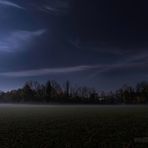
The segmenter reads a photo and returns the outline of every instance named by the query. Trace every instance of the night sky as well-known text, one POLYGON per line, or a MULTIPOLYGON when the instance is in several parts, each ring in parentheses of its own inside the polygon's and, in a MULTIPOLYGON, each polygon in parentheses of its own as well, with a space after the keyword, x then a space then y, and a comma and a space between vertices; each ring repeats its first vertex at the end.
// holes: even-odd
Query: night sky
POLYGON ((145 0, 138 1, 124 0, 0 0, 0 90, 7 90, 20 87, 28 80, 37 80, 42 83, 44 83, 49 79, 56 80, 62 84, 68 79, 73 85, 81 86, 85 85, 91 87, 95 87, 101 90, 113 90, 125 84, 133 85, 140 81, 148 80, 148 2, 145 0))

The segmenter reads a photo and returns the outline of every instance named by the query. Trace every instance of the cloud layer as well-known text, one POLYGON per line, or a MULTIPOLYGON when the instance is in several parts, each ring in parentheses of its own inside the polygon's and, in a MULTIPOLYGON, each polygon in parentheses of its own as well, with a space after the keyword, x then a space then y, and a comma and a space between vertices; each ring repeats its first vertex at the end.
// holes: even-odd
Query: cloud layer
POLYGON ((3 39, 0 40, 0 51, 5 52, 15 52, 22 49, 24 46, 30 44, 33 40, 42 35, 47 31, 44 29, 40 29, 42 30, 30 31, 25 31, 23 30, 15 31, 9 34, 3 39))
POLYGON ((98 68, 101 66, 99 65, 83 65, 79 66, 68 67, 60 68, 48 68, 42 69, 30 70, 20 71, 12 72, 0 73, 1 76, 14 77, 26 77, 39 76, 43 76, 53 74, 65 74, 69 73, 78 72, 85 71, 98 68))
POLYGON ((7 6, 8 7, 12 7, 20 9, 25 9, 23 7, 17 4, 10 1, 4 0, 0 0, 0 5, 7 6))
POLYGON ((39 7, 39 11, 40 10, 47 13, 52 14, 59 15, 67 13, 67 12, 69 9, 69 1, 67 0, 64 1, 60 0, 52 0, 49 2, 45 2, 47 3, 42 2, 44 3, 39 7))

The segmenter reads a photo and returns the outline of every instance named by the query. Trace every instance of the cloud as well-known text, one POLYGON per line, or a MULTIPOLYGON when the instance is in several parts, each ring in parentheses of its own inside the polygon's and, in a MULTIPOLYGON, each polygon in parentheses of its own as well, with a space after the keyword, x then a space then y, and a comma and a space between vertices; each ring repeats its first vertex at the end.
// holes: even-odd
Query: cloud
POLYGON ((89 75, 87 72, 88 79, 93 78, 93 79, 99 76, 100 75, 104 75, 109 74, 114 72, 118 74, 120 72, 124 74, 126 73, 130 73, 131 71, 135 72, 137 69, 141 71, 147 71, 146 66, 147 68, 147 63, 121 63, 117 64, 118 63, 114 64, 107 64, 89 65, 82 65, 69 67, 51 68, 31 69, 33 70, 22 70, 18 71, 2 72, 1 71, 0 76, 11 77, 32 77, 43 76, 50 75, 63 74, 67 74, 69 73, 89 71, 89 75))
POLYGON ((25 9, 23 7, 15 3, 5 0, 0 0, 0 5, 2 5, 10 7, 14 7, 20 9, 25 9))
POLYGON ((45 4, 44 4, 38 9, 40 10, 47 13, 59 15, 67 13, 67 12, 69 8, 69 2, 67 1, 57 0, 53 0, 55 1, 50 1, 50 4, 49 2, 45 4))
POLYGON ((0 51, 3 52, 15 52, 19 50, 30 43, 31 42, 38 37, 44 34, 47 31, 44 29, 40 30, 34 31, 26 31, 18 30, 20 31, 15 31, 9 34, 3 39, 0 40, 0 51))
POLYGON ((69 40, 69 43, 74 47, 78 49, 82 48, 81 47, 81 43, 79 39, 78 38, 74 40, 69 40))
POLYGON ((58 12, 60 10, 54 7, 48 6, 44 6, 44 9, 41 10, 45 10, 47 12, 58 12))
POLYGON ((95 69, 97 70, 95 71, 89 75, 89 78, 98 78, 96 77, 101 76, 110 77, 112 75, 116 76, 114 77, 119 76, 128 75, 132 74, 132 75, 147 73, 148 71, 148 57, 146 53, 143 53, 139 54, 134 54, 130 55, 127 57, 122 61, 122 60, 118 62, 110 64, 105 64, 103 65, 102 63, 102 68, 95 69))
POLYGON ((62 68, 47 68, 43 69, 29 70, 22 71, 8 72, 0 73, 0 76, 15 77, 26 77, 37 76, 41 76, 53 74, 65 74, 74 72, 78 72, 85 71, 98 68, 103 66, 99 65, 83 65, 81 66, 66 67, 62 68))

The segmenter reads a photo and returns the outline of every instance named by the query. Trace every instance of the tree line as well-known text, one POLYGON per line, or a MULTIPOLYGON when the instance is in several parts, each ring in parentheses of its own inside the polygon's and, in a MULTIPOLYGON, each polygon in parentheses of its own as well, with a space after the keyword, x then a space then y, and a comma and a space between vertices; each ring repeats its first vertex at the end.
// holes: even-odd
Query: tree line
POLYGON ((16 90, 12 90, 7 92, 0 91, 0 103, 24 103, 51 104, 148 104, 148 82, 141 82, 139 83, 134 87, 126 85, 115 91, 111 91, 107 93, 103 91, 99 91, 93 88, 86 87, 73 87, 70 83, 69 81, 66 81, 63 88, 57 81, 49 81, 45 84, 40 84, 39 82, 35 81, 29 81, 25 83, 25 85, 21 88, 16 90))

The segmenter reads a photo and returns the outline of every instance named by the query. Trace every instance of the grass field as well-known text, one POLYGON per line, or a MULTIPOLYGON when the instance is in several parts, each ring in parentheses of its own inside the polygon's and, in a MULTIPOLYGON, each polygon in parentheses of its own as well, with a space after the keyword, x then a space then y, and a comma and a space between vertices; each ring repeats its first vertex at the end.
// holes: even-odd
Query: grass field
MULTIPOLYGON (((0 105, 0 148, 51 148, 117 148, 126 148, 128 144, 132 142, 135 138, 140 137, 148 137, 148 106, 134 106, 136 107, 128 106, 32 106, 22 105, 18 106, 12 105, 0 105)), ((141 148, 148 147, 146 144, 137 143, 134 147, 141 148)))

